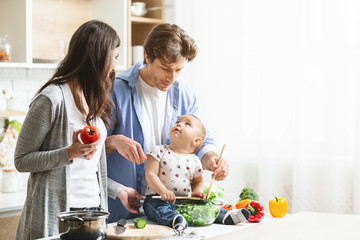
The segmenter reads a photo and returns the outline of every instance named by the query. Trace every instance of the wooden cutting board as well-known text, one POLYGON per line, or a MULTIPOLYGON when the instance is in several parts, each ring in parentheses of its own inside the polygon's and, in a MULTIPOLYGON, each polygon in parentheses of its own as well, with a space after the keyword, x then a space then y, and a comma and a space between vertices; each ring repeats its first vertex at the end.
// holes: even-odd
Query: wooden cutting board
POLYGON ((132 239, 156 239, 165 237, 170 236, 175 234, 172 228, 165 226, 153 224, 147 224, 145 228, 144 229, 140 229, 136 228, 133 224, 127 224, 126 226, 126 230, 122 233, 120 235, 116 235, 115 231, 116 227, 117 226, 109 226, 107 230, 106 237, 108 239, 127 239, 125 240, 132 239))

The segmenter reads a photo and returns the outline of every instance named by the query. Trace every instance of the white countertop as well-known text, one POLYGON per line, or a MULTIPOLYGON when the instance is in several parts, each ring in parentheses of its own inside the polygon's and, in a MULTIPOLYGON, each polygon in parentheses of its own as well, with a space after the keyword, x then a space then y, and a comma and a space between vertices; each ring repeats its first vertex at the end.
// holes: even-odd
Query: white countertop
POLYGON ((22 190, 24 191, 20 191, 12 193, 4 193, 0 192, 0 218, 4 217, 20 215, 22 209, 25 201, 26 195, 26 191, 22 190))
MULTIPOLYGON (((229 233, 248 228, 257 226, 259 224, 257 223, 252 223, 246 222, 248 223, 244 223, 236 225, 229 225, 217 224, 215 223, 207 226, 195 227, 189 227, 185 230, 185 234, 189 234, 192 233, 196 235, 197 236, 202 236, 206 239, 210 238, 221 239, 221 236, 225 233, 229 233)), ((272 218, 270 214, 271 213, 265 213, 265 215, 261 222, 261 223, 265 223, 279 220, 280 219, 272 218)), ((147 224, 158 224, 150 220, 145 216, 141 216, 141 218, 145 220, 147 224)), ((133 224, 133 219, 128 219, 127 222, 129 224, 133 224)), ((117 224, 115 223, 109 223, 108 226, 114 226, 117 224)), ((238 238, 236 239, 242 239, 240 238, 242 237, 238 238)), ((288 214, 286 217, 289 216, 288 214)))
MULTIPOLYGON (((244 223, 242 224, 234 225, 212 224, 207 226, 195 227, 189 227, 185 230, 185 234, 189 234, 192 233, 196 235, 197 236, 202 236, 206 238, 204 239, 213 238, 217 238, 221 239, 221 235, 239 230, 251 227, 258 225, 257 223, 244 223)), ((277 219, 271 217, 270 213, 266 213, 265 217, 262 219, 261 223, 271 222, 272 221, 276 221, 277 219)), ((147 224, 158 224, 150 220, 145 216, 141 216, 141 218, 145 220, 147 224)), ((58 236, 54 236, 52 237, 42 238, 42 240, 48 240, 57 239, 60 237, 58 236)), ((127 223, 129 225, 133 224, 133 219, 129 219, 128 218, 127 223)), ((108 223, 108 227, 115 226, 116 222, 112 223, 108 223)), ((143 239, 141 236, 139 239, 143 239)), ((136 239, 136 237, 133 238, 136 239)))
MULTIPOLYGON (((236 225, 230 225, 214 224, 202 227, 189 227, 186 231, 186 233, 196 233, 197 236, 203 236, 208 240, 234 240, 238 239, 247 240, 305 240, 320 240, 324 239, 329 240, 336 240, 340 239, 353 240, 358 240, 360 235, 360 215, 333 214, 327 213, 305 212, 300 212, 295 214, 288 214, 282 218, 272 218, 269 213, 265 213, 265 216, 260 223, 247 223, 236 225)), ((153 223, 144 216, 143 218, 148 224, 153 223)), ((132 224, 132 219, 127 220, 128 224, 132 224)), ((46 239, 58 239, 55 237, 43 238, 46 239)), ((117 223, 111 223, 107 226, 112 226, 117 223)), ((137 239, 143 239, 142 237, 137 239)))
POLYGON ((293 214, 288 214, 282 218, 275 218, 271 221, 263 221, 259 224, 255 224, 251 227, 237 230, 225 232, 220 236, 205 238, 211 240, 231 240, 235 239, 250 240, 256 239, 257 240, 324 240, 322 239, 331 240, 337 240, 341 239, 352 240, 360 240, 360 232, 359 228, 360 224, 360 216, 358 215, 335 214, 331 213, 307 212, 300 212, 293 214))

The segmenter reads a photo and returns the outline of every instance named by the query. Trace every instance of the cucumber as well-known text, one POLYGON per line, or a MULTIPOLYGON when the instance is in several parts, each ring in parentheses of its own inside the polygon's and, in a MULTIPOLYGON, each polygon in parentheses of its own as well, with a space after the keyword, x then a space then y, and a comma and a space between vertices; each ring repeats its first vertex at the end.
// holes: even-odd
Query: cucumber
POLYGON ((134 222, 134 226, 140 229, 141 229, 145 228, 146 224, 146 223, 143 219, 139 218, 136 218, 132 221, 134 222))

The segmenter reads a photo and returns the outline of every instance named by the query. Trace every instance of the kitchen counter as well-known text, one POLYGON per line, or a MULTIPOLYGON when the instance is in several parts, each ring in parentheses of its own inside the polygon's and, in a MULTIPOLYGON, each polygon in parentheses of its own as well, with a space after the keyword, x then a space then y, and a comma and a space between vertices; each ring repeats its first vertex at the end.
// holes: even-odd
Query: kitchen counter
MULTIPOLYGON (((324 239, 329 240, 335 240, 342 239, 351 240, 360 239, 360 215, 355 215, 333 214, 327 213, 305 212, 301 212, 299 213, 287 215, 283 218, 278 218, 271 221, 265 221, 248 228, 240 228, 234 231, 228 231, 217 236, 212 236, 206 239, 216 240, 214 239, 229 240, 237 239, 246 240, 296 240, 320 240, 324 239)), ((266 217, 270 217, 269 213, 266 217)))
MULTIPOLYGON (((229 232, 233 232, 247 228, 255 226, 257 224, 251 223, 246 223, 242 224, 234 225, 212 224, 208 226, 196 227, 188 227, 185 232, 186 234, 192 233, 196 235, 197 236, 201 236, 205 237, 205 239, 211 238, 218 239, 222 239, 222 235, 225 233, 229 232)), ((275 219, 271 217, 270 213, 267 213, 262 221, 262 223, 274 221, 275 219)), ((145 216, 140 217, 145 220, 147 224, 158 224, 150 220, 145 216)), ((127 220, 128 225, 133 224, 133 220, 131 220, 133 219, 127 220)), ((107 225, 110 226, 108 227, 117 225, 115 224, 117 223, 111 223, 107 225)))
MULTIPOLYGON (((225 233, 232 232, 254 226, 258 225, 256 224, 249 223, 245 223, 243 224, 235 225, 231 225, 213 224, 208 226, 198 227, 188 227, 185 232, 187 234, 192 233, 197 235, 195 236, 202 236, 206 239, 212 238, 215 239, 222 239, 222 235, 225 233)), ((272 218, 269 213, 268 213, 263 220, 261 224, 266 222, 270 222, 275 220, 277 219, 272 218)), ((54 237, 41 238, 41 240, 57 240, 61 238, 58 236, 52 236, 54 237)), ((151 220, 150 220, 145 216, 141 216, 141 218, 145 220, 147 224, 157 224, 151 220)), ((133 219, 128 219, 127 222, 128 226, 133 224, 133 219)), ((116 222, 112 223, 109 223, 107 227, 116 226, 116 222)), ((135 239, 141 240, 139 239, 144 240, 143 238, 139 238, 133 237, 135 238, 131 238, 131 240, 137 240, 135 239)), ((239 238, 234 238, 237 239, 239 238)))
MULTIPOLYGON (((260 223, 246 223, 233 226, 229 225, 213 224, 209 226, 199 227, 189 227, 186 231, 186 233, 194 233, 198 236, 203 236, 207 239, 212 240, 235 240, 239 239, 244 240, 304 240, 320 240, 324 239, 329 240, 336 240, 340 239, 353 240, 358 240, 360 235, 360 215, 354 215, 332 214, 326 213, 304 212, 293 214, 288 214, 282 218, 272 218, 268 212, 260 223)), ((143 217, 142 218, 149 224, 153 222, 143 217)), ((59 239, 57 236, 43 239, 59 239)), ((117 223, 110 223, 109 226, 113 226, 117 223)), ((132 224, 132 220, 128 220, 128 224, 132 224)))
POLYGON ((12 193, 4 193, 0 192, 0 218, 11 216, 13 216, 20 215, 25 201, 26 195, 26 191, 24 190, 12 193))

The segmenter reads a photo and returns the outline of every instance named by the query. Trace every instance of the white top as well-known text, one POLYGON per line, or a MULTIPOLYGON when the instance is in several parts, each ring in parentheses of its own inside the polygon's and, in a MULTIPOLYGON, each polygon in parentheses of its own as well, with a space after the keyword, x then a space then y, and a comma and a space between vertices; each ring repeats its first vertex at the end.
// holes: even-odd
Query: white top
POLYGON ((167 103, 167 99, 168 91, 162 91, 155 87, 149 85, 141 79, 139 74, 139 81, 137 81, 136 86, 138 90, 137 93, 140 105, 142 106, 143 118, 142 125, 144 136, 144 153, 150 151, 154 146, 162 144, 162 140, 164 129, 165 119, 165 115, 167 103))
MULTIPOLYGON (((107 135, 106 127, 102 120, 99 117, 94 124, 100 131, 100 142, 97 146, 98 151, 95 154, 92 159, 89 160, 78 158, 73 159, 73 164, 70 165, 70 207, 78 208, 83 207, 96 207, 100 206, 100 191, 97 176, 98 167, 97 166, 100 157, 101 151, 107 135)), ((69 123, 69 128, 71 132, 75 130, 81 129, 88 125, 85 122, 85 118, 76 107, 70 88, 68 84, 64 84, 62 87, 64 93, 65 101, 69 123)), ((70 142, 72 142, 72 134, 71 136, 70 142)))
MULTIPOLYGON (((150 151, 149 155, 153 156, 160 164, 159 172, 159 176, 160 180, 168 190, 170 190, 174 192, 176 196, 191 196, 191 184, 194 178, 201 176, 203 172, 202 165, 200 159, 194 154, 179 154, 174 152, 166 145, 160 145, 162 146, 157 146, 150 151)), ((145 195, 154 194, 156 193, 147 186, 145 195)))

